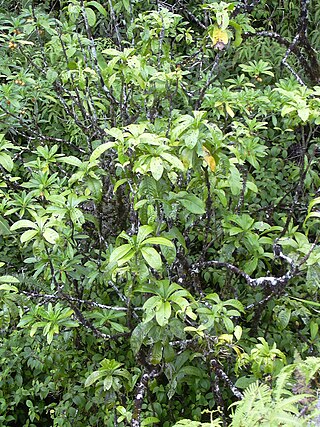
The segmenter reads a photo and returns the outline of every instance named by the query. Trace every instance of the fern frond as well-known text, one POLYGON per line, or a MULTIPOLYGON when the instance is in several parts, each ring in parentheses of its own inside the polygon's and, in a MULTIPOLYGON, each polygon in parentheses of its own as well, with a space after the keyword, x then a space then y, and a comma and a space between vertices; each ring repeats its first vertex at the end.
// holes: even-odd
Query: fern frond
POLYGON ((312 397, 312 395, 308 394, 298 394, 300 395, 295 395, 281 400, 277 402, 276 407, 277 410, 283 410, 287 412, 291 412, 296 414, 299 413, 297 406, 293 406, 294 404, 299 402, 303 399, 305 398, 312 397))
POLYGON ((307 359, 303 361, 298 364, 298 368, 304 376, 305 378, 307 385, 310 381, 320 369, 320 358, 318 357, 310 357, 312 356, 305 358, 307 359))
POLYGON ((281 426, 290 427, 303 427, 307 426, 307 422, 305 420, 284 412, 285 413, 276 414, 273 420, 272 421, 270 420, 268 424, 265 424, 265 427, 281 426))
POLYGON ((276 384, 273 393, 273 397, 275 401, 279 401, 284 394, 289 395, 291 394, 288 390, 287 388, 289 380, 296 367, 295 365, 289 365, 284 368, 280 372, 277 377, 276 384))
POLYGON ((236 410, 232 416, 232 427, 246 427, 250 425, 254 426, 262 417, 265 408, 271 404, 271 391, 269 387, 265 384, 260 384, 257 382, 249 385, 247 389, 245 390, 243 399, 242 400, 231 405, 232 406, 236 406, 236 410))

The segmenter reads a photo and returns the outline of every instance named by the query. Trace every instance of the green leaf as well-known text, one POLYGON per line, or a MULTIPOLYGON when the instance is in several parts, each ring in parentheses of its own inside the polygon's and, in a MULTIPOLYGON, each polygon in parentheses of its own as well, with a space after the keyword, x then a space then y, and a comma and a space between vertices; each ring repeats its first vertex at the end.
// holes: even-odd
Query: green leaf
POLYGON ((106 9, 99 3, 96 1, 90 1, 86 3, 86 6, 92 6, 96 8, 104 17, 108 17, 106 9))
POLYGON ((161 303, 156 311, 156 320, 158 324, 162 327, 166 325, 168 322, 170 318, 171 314, 171 304, 167 301, 161 303))
POLYGON ((236 381, 235 385, 237 388, 244 389, 248 387, 248 386, 256 381, 255 377, 253 376, 246 377, 244 376, 245 377, 241 377, 236 381))
POLYGON ((150 164, 150 168, 153 178, 157 181, 161 179, 164 170, 163 163, 160 157, 152 157, 150 164))
POLYGON ((166 260, 170 265, 175 261, 176 257, 176 249, 173 245, 173 247, 169 247, 164 245, 161 245, 161 252, 163 256, 164 256, 166 260))
POLYGON ((277 322, 279 326, 280 330, 284 330, 288 325, 291 317, 291 310, 287 308, 282 310, 277 314, 277 322))
POLYGON ((38 230, 27 230, 21 235, 20 239, 21 243, 24 243, 29 241, 35 237, 39 232, 38 230))
POLYGON ((58 158, 60 159, 58 160, 68 164, 79 167, 83 166, 82 165, 82 161, 76 157, 74 156, 68 156, 64 157, 58 158))
POLYGON ((153 227, 149 225, 143 225, 145 226, 140 226, 137 235, 137 243, 139 246, 142 242, 145 243, 145 239, 147 236, 153 232, 153 227))
POLYGON ((114 193, 116 193, 117 189, 122 185, 127 182, 128 182, 128 178, 124 178, 119 180, 115 183, 113 190, 114 193))
POLYGON ((0 215, 0 235, 6 236, 4 235, 9 235, 11 234, 9 224, 7 220, 5 219, 0 215))
POLYGON ((230 165, 230 168, 229 183, 232 194, 233 195, 235 196, 240 194, 242 187, 242 181, 241 176, 239 171, 234 165, 230 165))
POLYGON ((299 298, 290 296, 290 299, 293 299, 304 303, 305 304, 310 305, 315 307, 320 308, 320 303, 314 301, 306 300, 299 298))
POLYGON ((153 329, 153 324, 154 323, 151 322, 147 323, 140 323, 133 331, 131 335, 130 342, 131 347, 132 351, 135 356, 139 351, 144 340, 149 334, 150 331, 152 327, 153 329))
MULTIPOLYGON (((110 260, 109 259, 110 264, 117 262, 119 263, 132 249, 132 245, 130 244, 124 244, 117 248, 111 253, 110 260)), ((135 254, 133 252, 132 255, 130 258, 135 254)))
POLYGON ((205 213, 205 205, 203 200, 192 194, 188 194, 183 197, 184 198, 179 199, 179 201, 190 213, 201 215, 205 213))
POLYGON ((144 199, 140 200, 136 203, 134 205, 134 210, 137 210, 141 208, 147 203, 148 203, 148 199, 144 199))
POLYGON ((224 317, 223 320, 223 322, 227 331, 227 332, 231 334, 234 330, 234 325, 232 321, 229 317, 224 317))
POLYGON ((7 291, 18 292, 18 288, 17 287, 4 283, 6 284, 1 284, 0 287, 0 291, 7 291))
POLYGON ((314 321, 311 321, 310 324, 310 336, 312 341, 313 341, 317 338, 319 329, 319 325, 314 321))
POLYGON ((90 27, 94 27, 96 23, 96 15, 94 11, 90 8, 86 7, 85 10, 85 11, 87 18, 88 24, 90 27))
POLYGON ((13 168, 14 165, 12 160, 10 156, 11 155, 5 154, 7 153, 0 152, 0 164, 3 168, 9 172, 11 172, 13 168))
POLYGON ((145 239, 143 242, 143 244, 152 244, 165 246, 169 247, 174 248, 174 244, 169 240, 165 238, 161 237, 152 237, 145 239))
POLYGON ((58 239, 59 239, 59 235, 54 229, 50 228, 46 228, 44 232, 43 231, 43 236, 47 242, 52 243, 50 244, 55 244, 58 239))
POLYGON ((163 154, 162 152, 160 156, 167 161, 174 167, 182 171, 186 170, 183 164, 177 157, 165 152, 163 154))
POLYGON ((203 374, 202 370, 194 366, 184 366, 180 369, 179 373, 182 375, 194 376, 200 378, 204 375, 203 374))
POLYGON ((92 153, 90 157, 90 162, 94 162, 96 160, 106 151, 111 148, 115 146, 116 144, 116 143, 112 141, 110 142, 104 143, 97 147, 92 153))
POLYGON ((108 376, 104 379, 103 386, 104 391, 109 390, 111 389, 113 384, 113 380, 112 376, 108 376))
POLYGON ((37 230, 38 230, 38 225, 33 222, 29 220, 20 220, 16 222, 9 228, 13 231, 17 230, 21 228, 31 228, 37 230))
POLYGON ((141 423, 141 427, 144 427, 152 424, 152 425, 156 423, 160 423, 160 420, 158 418, 154 417, 147 417, 143 419, 141 423))
POLYGON ((104 373, 100 371, 93 371, 86 380, 84 386, 87 387, 91 386, 93 384, 97 381, 101 379, 104 375, 104 373))
POLYGON ((58 77, 58 73, 52 68, 48 68, 47 72, 46 73, 46 78, 48 81, 48 82, 52 84, 58 77))
POLYGON ((159 341, 155 343, 152 349, 152 351, 150 359, 151 364, 156 365, 160 363, 162 359, 163 347, 163 345, 161 341, 159 341))
POLYGON ((156 270, 161 270, 162 264, 161 258, 158 252, 157 252, 154 248, 145 246, 141 248, 141 253, 143 257, 147 263, 149 265, 156 270))
POLYGON ((16 278, 16 277, 9 275, 3 275, 5 276, 0 276, 0 283, 20 283, 19 279, 16 278))

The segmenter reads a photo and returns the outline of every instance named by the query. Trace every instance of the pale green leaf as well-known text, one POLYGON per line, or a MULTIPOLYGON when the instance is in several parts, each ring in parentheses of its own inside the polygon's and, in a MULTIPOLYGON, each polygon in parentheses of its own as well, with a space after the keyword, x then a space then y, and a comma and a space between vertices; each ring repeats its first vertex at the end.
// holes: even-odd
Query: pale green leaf
POLYGON ((9 224, 7 220, 5 219, 0 215, 0 235, 4 235, 3 236, 11 234, 9 224))
POLYGON ((304 122, 308 120, 310 113, 310 109, 308 108, 302 108, 297 110, 298 114, 298 115, 304 122))
POLYGON ((0 287, 0 291, 7 291, 18 292, 18 288, 17 287, 4 283, 6 284, 1 284, 0 287))
POLYGON ((138 245, 142 243, 148 235, 152 233, 154 228, 148 225, 143 225, 145 226, 140 226, 138 231, 137 238, 137 243, 138 245))
POLYGON ((96 15, 94 11, 90 8, 86 7, 85 10, 87 18, 88 24, 90 27, 94 27, 96 23, 96 15))
POLYGON ((55 244, 58 239, 59 239, 59 235, 56 231, 51 228, 46 228, 44 232, 43 231, 43 236, 47 242, 52 243, 50 244, 55 244))
POLYGON ((67 156, 59 158, 59 161, 61 161, 68 164, 79 167, 82 165, 82 161, 76 157, 74 156, 67 156))
POLYGON ((16 278, 16 277, 9 275, 3 275, 5 276, 0 276, 0 283, 20 283, 19 279, 16 278))
POLYGON ((154 249, 154 248, 145 246, 141 248, 141 253, 143 257, 147 263, 149 265, 156 270, 160 270, 162 266, 162 263, 161 258, 158 252, 154 249))
POLYGON ((143 419, 141 423, 141 427, 142 427, 155 424, 160 423, 160 420, 158 418, 154 417, 147 417, 143 419))
POLYGON ((84 386, 87 387, 91 386, 93 384, 97 381, 101 379, 104 375, 104 373, 100 371, 93 371, 86 380, 84 386))
POLYGON ((113 382, 113 380, 112 376, 107 376, 104 380, 103 384, 103 388, 106 392, 106 390, 110 390, 112 386, 113 382))
POLYGON ((160 157, 152 157, 150 164, 150 170, 154 179, 157 181, 161 179, 164 170, 163 163, 160 157))
POLYGON ((169 247, 174 248, 174 244, 169 240, 165 238, 161 237, 151 237, 146 239, 142 242, 145 244, 149 244, 160 245, 169 247))
POLYGON ((130 244, 126 244, 122 245, 113 250, 110 257, 110 264, 115 263, 113 262, 118 262, 127 255, 132 248, 132 245, 130 244))
POLYGON ((156 311, 156 320, 159 325, 163 327, 164 326, 167 324, 170 318, 171 314, 171 306, 169 302, 167 301, 161 303, 156 311))
POLYGON ((9 172, 11 172, 13 168, 13 162, 10 156, 6 153, 0 152, 0 164, 3 168, 9 172))
POLYGON ((20 220, 16 222, 9 228, 13 231, 17 230, 21 228, 31 228, 37 230, 38 228, 37 224, 29 220, 20 220))
POLYGON ((161 157, 170 163, 171 163, 172 166, 182 171, 186 170, 182 162, 175 156, 165 152, 163 153, 161 153, 161 157))
POLYGON ((35 237, 38 233, 40 231, 36 230, 35 230, 31 229, 33 230, 28 230, 23 233, 20 238, 21 243, 24 243, 29 241, 35 237))
POLYGON ((48 334, 47 332, 47 338, 46 336, 47 340, 47 343, 50 345, 53 340, 54 332, 53 330, 49 330, 48 334))
POLYGON ((92 153, 90 157, 90 162, 93 162, 99 158, 104 152, 113 147, 117 144, 111 140, 110 142, 104 143, 97 147, 92 153))
POLYGON ((242 329, 240 325, 236 325, 234 329, 234 335, 238 341, 239 341, 242 335, 242 329))

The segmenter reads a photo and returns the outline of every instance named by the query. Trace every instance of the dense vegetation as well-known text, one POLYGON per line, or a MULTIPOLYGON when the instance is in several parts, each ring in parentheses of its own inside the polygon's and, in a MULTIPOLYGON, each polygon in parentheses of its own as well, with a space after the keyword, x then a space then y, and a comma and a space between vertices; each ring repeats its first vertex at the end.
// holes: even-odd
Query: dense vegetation
POLYGON ((87 426, 300 426, 319 425, 317 410, 318 371, 320 367, 319 315, 320 257, 319 230, 320 206, 320 95, 319 34, 320 7, 316 0, 184 1, 89 0, 19 1, 0 0, 0 344, 0 425, 8 427, 87 426))

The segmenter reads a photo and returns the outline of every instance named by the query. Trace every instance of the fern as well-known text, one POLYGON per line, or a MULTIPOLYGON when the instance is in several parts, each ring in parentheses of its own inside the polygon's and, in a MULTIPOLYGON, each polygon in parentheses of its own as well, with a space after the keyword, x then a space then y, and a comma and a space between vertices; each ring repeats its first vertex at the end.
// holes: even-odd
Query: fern
POLYGON ((312 357, 307 357, 304 361, 300 362, 298 368, 300 372, 304 375, 306 383, 308 384, 315 375, 320 369, 320 358, 312 357))
MULTIPOLYGON (((266 384, 259 384, 258 381, 249 385, 244 392, 244 396, 242 400, 234 403, 230 406, 235 409, 231 416, 232 420, 228 427, 274 427, 278 426, 289 427, 306 427, 319 425, 317 419, 319 412, 316 408, 313 409, 315 399, 313 395, 309 393, 299 393, 293 394, 291 389, 295 389, 293 386, 294 380, 293 376, 297 373, 303 376, 304 384, 308 383, 316 374, 320 368, 320 358, 310 357, 304 361, 300 361, 294 364, 284 367, 277 376, 273 388, 266 384), (304 413, 306 408, 309 415, 304 417, 299 414, 302 408, 304 413)), ((174 427, 190 426, 197 427, 211 427, 222 426, 222 421, 220 417, 208 423, 204 423, 188 420, 180 420, 174 427)), ((311 391, 310 387, 305 390, 311 391)))
POLYGON ((274 399, 278 402, 283 394, 288 394, 288 390, 287 392, 286 388, 288 385, 289 380, 296 367, 296 365, 288 365, 281 370, 277 377, 276 385, 274 391, 274 399))
POLYGON ((232 406, 236 406, 236 409, 232 417, 233 421, 232 422, 232 427, 240 427, 246 425, 246 426, 255 424, 248 424, 256 419, 255 413, 259 417, 265 406, 265 402, 270 401, 271 391, 267 385, 263 384, 261 385, 257 382, 254 383, 249 385, 247 389, 245 390, 243 399, 242 400, 231 405, 232 406), (245 420, 246 424, 242 424, 245 420))

